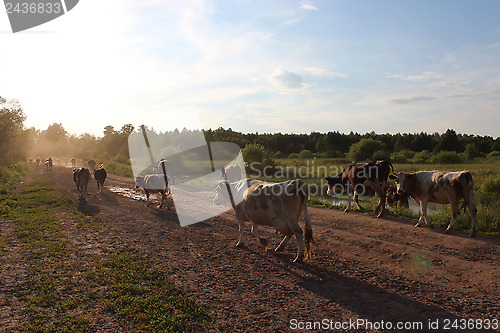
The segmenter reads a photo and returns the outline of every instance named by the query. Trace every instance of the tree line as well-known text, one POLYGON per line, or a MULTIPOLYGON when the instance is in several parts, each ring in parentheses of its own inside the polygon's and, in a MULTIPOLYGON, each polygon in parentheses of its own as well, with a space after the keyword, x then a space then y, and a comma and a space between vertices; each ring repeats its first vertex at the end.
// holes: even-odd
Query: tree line
MULTIPOLYGON (((378 134, 374 132, 362 134, 351 132, 347 134, 334 131, 326 133, 312 132, 308 134, 270 133, 244 133, 222 128, 204 130, 203 134, 208 142, 233 142, 241 147, 248 160, 270 163, 279 158, 343 158, 357 161, 373 159, 388 159, 396 163, 417 162, 456 162, 484 157, 500 158, 500 139, 491 137, 456 133, 452 128, 443 133, 414 133, 378 134)), ((44 130, 24 127, 26 118, 19 100, 0 98, 0 164, 7 164, 22 160, 39 158, 44 159, 50 156, 55 159, 95 159, 99 162, 110 162, 118 164, 129 164, 128 139, 130 133, 138 130, 131 124, 124 124, 119 130, 110 125, 105 127, 101 137, 86 133, 79 135, 69 134, 61 123, 54 123, 44 130)), ((169 132, 153 132, 158 140, 165 143, 165 150, 179 150, 181 133, 185 136, 187 132, 198 132, 200 131, 177 130, 169 132)))

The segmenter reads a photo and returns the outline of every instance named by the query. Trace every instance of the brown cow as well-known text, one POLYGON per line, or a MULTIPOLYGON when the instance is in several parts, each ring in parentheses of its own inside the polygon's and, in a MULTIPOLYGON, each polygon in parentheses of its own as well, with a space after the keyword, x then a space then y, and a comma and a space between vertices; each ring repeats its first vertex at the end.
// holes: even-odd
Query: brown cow
POLYGON ((86 196, 87 188, 91 175, 89 170, 83 167, 78 169, 73 169, 73 179, 76 185, 77 189, 79 193, 79 201, 86 203, 86 196))
POLYGON ((464 206, 468 206, 472 222, 471 236, 475 236, 476 230, 476 220, 477 210, 474 202, 473 193, 473 180, 471 174, 467 171, 452 172, 430 171, 422 171, 414 173, 401 173, 390 175, 390 178, 396 180, 397 184, 398 193, 407 192, 420 206, 420 216, 419 220, 415 226, 420 226, 423 220, 427 225, 431 225, 430 221, 427 217, 427 203, 432 202, 440 204, 450 204, 452 213, 451 221, 444 233, 449 233, 455 224, 460 211, 460 201, 464 199, 464 206))
POLYGON ((392 164, 386 161, 378 161, 374 162, 353 164, 345 168, 342 173, 334 177, 326 177, 328 184, 328 189, 327 194, 332 196, 335 192, 335 187, 339 185, 346 185, 348 194, 348 207, 345 209, 346 213, 350 208, 352 195, 354 193, 354 200, 359 210, 363 210, 358 201, 358 192, 363 192, 366 190, 365 186, 367 186, 379 195, 380 200, 375 210, 376 213, 380 208, 380 212, 376 217, 381 217, 385 210, 387 180, 390 173, 393 168, 392 164))
POLYGON ((408 198, 409 198, 408 194, 406 192, 402 193, 398 193, 397 188, 398 187, 392 186, 387 189, 386 196, 386 205, 390 206, 394 208, 399 207, 408 208, 409 206, 408 198))
POLYGON ((259 235, 257 229, 258 225, 271 226, 284 235, 280 244, 276 247, 275 251, 282 250, 293 234, 296 236, 298 249, 294 262, 300 260, 304 254, 304 242, 305 244, 305 260, 311 259, 313 238, 310 215, 307 210, 308 191, 302 180, 294 180, 278 183, 269 183, 247 178, 236 182, 220 181, 216 189, 216 195, 214 199, 214 204, 220 205, 229 203, 228 184, 236 204, 235 209, 236 216, 239 226, 239 239, 236 247, 243 244, 243 227, 244 221, 252 221, 251 233, 258 239, 262 245, 267 247, 267 241, 259 235), (305 223, 305 235, 300 227, 298 221, 303 212, 305 223))

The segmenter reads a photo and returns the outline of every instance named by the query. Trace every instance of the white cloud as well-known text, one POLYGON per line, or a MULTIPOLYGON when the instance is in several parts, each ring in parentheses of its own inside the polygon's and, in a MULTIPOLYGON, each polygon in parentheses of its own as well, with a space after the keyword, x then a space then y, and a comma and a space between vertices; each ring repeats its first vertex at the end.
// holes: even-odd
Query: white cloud
POLYGON ((282 67, 277 67, 274 71, 269 77, 268 79, 276 90, 283 93, 293 93, 300 92, 310 86, 307 84, 303 77, 296 73, 289 71, 282 67))
POLYGON ((437 73, 429 71, 425 72, 421 74, 411 75, 406 75, 390 73, 385 73, 387 78, 397 78, 405 80, 414 81, 423 81, 428 80, 439 79, 444 77, 444 75, 437 73))
POLYGON ((308 10, 318 10, 319 8, 317 6, 313 5, 313 1, 309 0, 303 0, 302 2, 301 0, 301 4, 300 8, 308 10))
POLYGON ((347 78, 348 74, 336 72, 330 71, 332 70, 322 68, 314 67, 304 67, 302 70, 304 73, 312 76, 327 77, 334 77, 347 78))

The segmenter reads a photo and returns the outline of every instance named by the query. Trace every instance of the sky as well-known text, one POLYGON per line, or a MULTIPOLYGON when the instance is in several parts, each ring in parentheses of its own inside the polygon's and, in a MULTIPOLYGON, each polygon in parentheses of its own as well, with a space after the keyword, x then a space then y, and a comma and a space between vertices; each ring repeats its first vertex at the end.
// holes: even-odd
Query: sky
POLYGON ((67 131, 76 135, 88 133, 101 137, 105 126, 111 125, 118 129, 126 123, 143 124, 162 131, 178 127, 213 128, 223 127, 246 133, 301 133, 337 131, 389 133, 444 132, 450 127, 460 133, 500 137, 500 1, 486 0, 381 0, 325 1, 261 0, 180 1, 174 0, 81 0, 75 8, 57 19, 26 31, 12 34, 6 12, 0 12, 0 97, 20 99, 27 117, 26 126, 44 130, 52 123, 62 123, 67 131))

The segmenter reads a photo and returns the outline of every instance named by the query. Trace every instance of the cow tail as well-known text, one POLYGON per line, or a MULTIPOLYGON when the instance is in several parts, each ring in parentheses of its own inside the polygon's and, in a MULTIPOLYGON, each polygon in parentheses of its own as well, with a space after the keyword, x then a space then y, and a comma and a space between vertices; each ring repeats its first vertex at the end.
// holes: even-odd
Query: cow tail
POLYGON ((471 174, 467 171, 463 173, 460 176, 464 181, 465 184, 463 194, 463 200, 464 200, 463 204, 461 208, 465 214, 467 206, 469 205, 469 200, 474 200, 473 197, 473 179, 471 174))
POLYGON ((305 202, 303 206, 304 213, 305 227, 304 241, 305 245, 305 261, 311 261, 315 247, 316 244, 313 238, 313 234, 310 215, 307 209, 307 202, 305 202))

